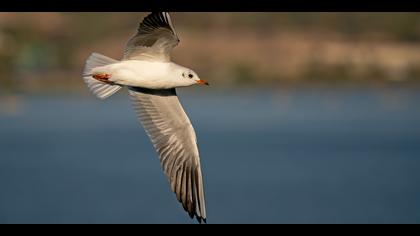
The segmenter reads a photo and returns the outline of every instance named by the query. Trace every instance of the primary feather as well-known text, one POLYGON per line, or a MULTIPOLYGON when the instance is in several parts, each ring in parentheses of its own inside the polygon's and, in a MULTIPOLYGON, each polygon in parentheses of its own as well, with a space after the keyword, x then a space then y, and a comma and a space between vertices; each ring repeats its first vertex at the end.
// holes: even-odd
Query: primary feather
POLYGON ((198 147, 197 148, 196 134, 190 121, 183 109, 177 97, 175 89, 161 90, 154 90, 130 87, 129 90, 131 101, 141 123, 145 129, 159 155, 162 167, 169 180, 172 189, 176 194, 177 198, 191 217, 196 216, 199 221, 206 218, 204 191, 198 147))

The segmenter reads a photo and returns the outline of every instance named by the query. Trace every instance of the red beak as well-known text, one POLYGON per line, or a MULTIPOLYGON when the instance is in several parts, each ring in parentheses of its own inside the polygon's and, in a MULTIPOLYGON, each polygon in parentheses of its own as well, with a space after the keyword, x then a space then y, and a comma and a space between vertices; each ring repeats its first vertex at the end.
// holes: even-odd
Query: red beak
POLYGON ((205 81, 200 79, 200 80, 197 81, 197 84, 204 85, 209 85, 209 83, 205 81))

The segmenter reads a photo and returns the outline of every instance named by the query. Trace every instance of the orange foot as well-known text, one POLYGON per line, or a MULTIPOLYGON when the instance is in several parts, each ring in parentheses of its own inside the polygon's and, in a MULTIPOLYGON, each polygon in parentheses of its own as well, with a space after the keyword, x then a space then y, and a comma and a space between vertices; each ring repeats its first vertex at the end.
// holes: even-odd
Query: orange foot
POLYGON ((97 80, 101 81, 102 82, 108 82, 108 79, 112 76, 109 74, 94 74, 92 77, 97 80))

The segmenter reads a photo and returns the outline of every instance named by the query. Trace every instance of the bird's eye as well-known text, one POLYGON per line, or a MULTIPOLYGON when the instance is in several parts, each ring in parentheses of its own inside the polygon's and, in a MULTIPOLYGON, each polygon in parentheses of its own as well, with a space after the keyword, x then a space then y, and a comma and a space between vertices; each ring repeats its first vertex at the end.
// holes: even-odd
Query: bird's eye
POLYGON ((193 75, 192 74, 188 74, 189 79, 190 78, 193 78, 193 75))

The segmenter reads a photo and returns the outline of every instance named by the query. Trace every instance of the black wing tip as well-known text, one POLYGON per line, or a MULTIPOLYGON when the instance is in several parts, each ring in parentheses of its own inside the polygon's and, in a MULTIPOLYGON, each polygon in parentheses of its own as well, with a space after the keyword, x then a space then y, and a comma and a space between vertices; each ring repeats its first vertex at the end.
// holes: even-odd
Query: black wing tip
POLYGON ((197 221, 201 224, 203 221, 206 225, 207 223, 206 218, 204 218, 200 216, 193 212, 189 212, 187 211, 189 210, 185 209, 188 213, 188 214, 191 219, 195 219, 193 218, 195 217, 197 221))
POLYGON ((202 222, 205 224, 207 224, 207 222, 206 218, 201 217, 196 215, 196 218, 199 223, 202 224, 202 222))
POLYGON ((191 213, 187 211, 189 215, 190 218, 193 219, 195 218, 193 217, 195 217, 197 221, 198 221, 201 225, 203 221, 206 225, 207 223, 207 222, 206 218, 204 218, 200 216, 195 213, 191 212, 191 213))
POLYGON ((140 24, 141 25, 147 24, 152 26, 159 27, 157 26, 165 27, 169 27, 170 29, 170 25, 169 23, 170 19, 168 19, 169 15, 169 12, 151 12, 146 16, 140 24))
POLYGON ((150 15, 155 14, 164 14, 169 12, 161 11, 152 11, 148 14, 150 15))
POLYGON ((142 34, 143 33, 149 33, 158 28, 165 28, 170 31, 171 31, 174 37, 177 41, 175 44, 176 46, 179 42, 179 39, 172 24, 171 17, 169 13, 170 12, 151 12, 145 17, 143 19, 140 23, 138 29, 138 33, 142 34))

